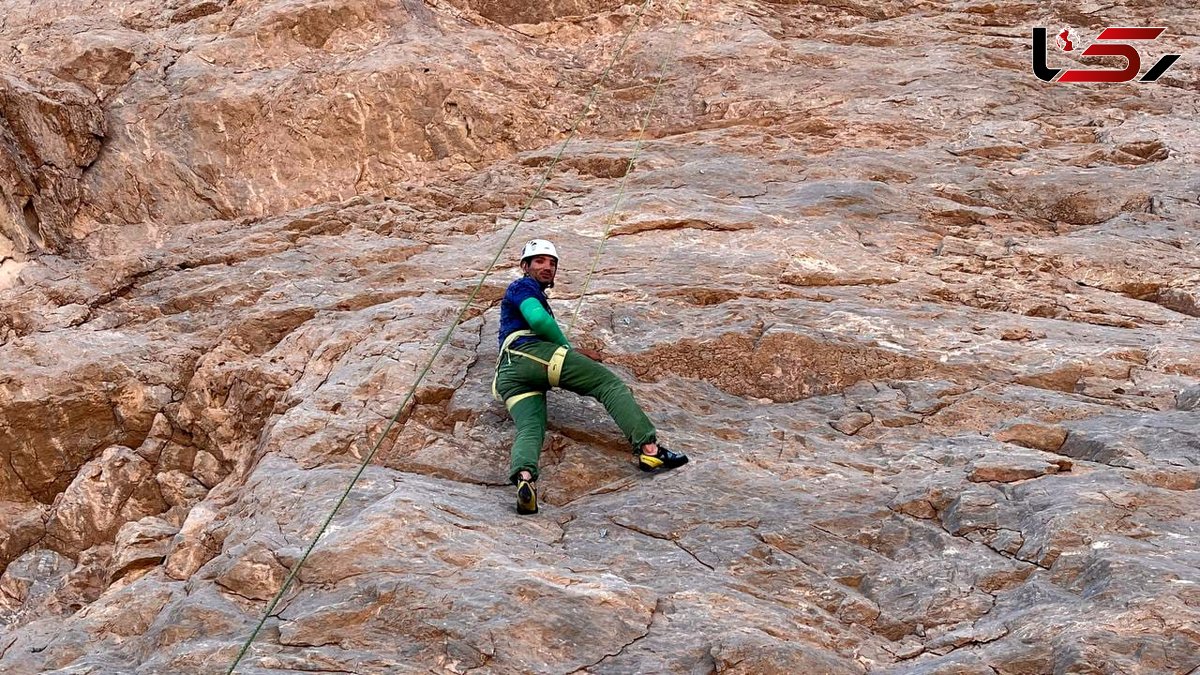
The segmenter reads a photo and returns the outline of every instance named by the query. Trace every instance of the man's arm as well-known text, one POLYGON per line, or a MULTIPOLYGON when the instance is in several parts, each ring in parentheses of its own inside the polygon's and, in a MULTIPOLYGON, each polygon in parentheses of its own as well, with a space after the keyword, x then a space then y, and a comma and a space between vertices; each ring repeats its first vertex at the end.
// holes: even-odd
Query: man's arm
POLYGON ((555 320, 545 309, 537 299, 532 297, 524 300, 519 306, 519 310, 532 330, 542 339, 563 346, 571 346, 555 320))

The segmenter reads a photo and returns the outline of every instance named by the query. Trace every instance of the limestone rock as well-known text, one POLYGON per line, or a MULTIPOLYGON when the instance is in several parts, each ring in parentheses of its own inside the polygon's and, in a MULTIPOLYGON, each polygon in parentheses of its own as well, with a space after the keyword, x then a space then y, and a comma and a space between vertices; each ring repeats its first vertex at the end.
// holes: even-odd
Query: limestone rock
MULTIPOLYGON (((0 467, 0 672, 225 673, 262 620, 237 672, 489 672, 1186 673, 1200 666, 1196 391, 1200 378, 1195 102, 1197 13, 1179 3, 1126 3, 1103 10, 1071 3, 769 2, 629 5, 602 1, 221 0, 0 2, 0 467), (561 265, 549 302, 575 346, 597 349, 653 419, 661 441, 693 461, 666 475, 643 474, 602 404, 550 390, 537 517, 517 517, 507 473, 513 422, 489 389, 497 356, 499 307, 521 242, 537 236, 555 241, 561 265), (1082 45, 1115 24, 1169 26, 1156 46, 1186 55, 1156 82, 1131 85, 1039 83, 1029 69, 1029 26, 1069 26, 1082 45)), ((1050 47, 1052 67, 1067 67, 1074 53, 1050 47)))
POLYGON ((1059 458, 1047 458, 1027 455, 1018 457, 1006 456, 990 456, 978 459, 967 466, 968 480, 976 482, 997 482, 1006 483, 1033 478, 1070 469, 1072 465, 1070 461, 1059 458))
POLYGON ((1196 385, 1188 388, 1178 393, 1176 397, 1176 409, 1186 411, 1193 411, 1200 407, 1200 385, 1196 385))
POLYGON ((288 571, 267 547, 260 545, 237 546, 229 549, 230 557, 234 559, 228 564, 213 569, 216 583, 230 592, 254 600, 267 600, 273 597, 281 588, 288 571))
POLYGON ((167 508, 152 474, 152 466, 130 449, 114 445, 82 469, 76 478, 57 499, 47 524, 47 536, 56 548, 64 553, 73 554, 103 541, 111 541, 125 523, 163 512, 167 508))
POLYGON ((0 569, 27 550, 45 535, 45 507, 39 505, 20 502, 0 502, 0 517, 4 523, 4 527, 0 532, 0 569))
POLYGON ((168 557, 164 564, 166 574, 173 579, 184 580, 188 578, 219 553, 226 533, 221 528, 222 523, 215 505, 207 502, 201 502, 189 510, 185 519, 173 541, 169 550, 168 557))
POLYGON ((127 523, 117 532, 109 575, 110 579, 115 580, 139 569, 157 566, 165 557, 171 542, 171 538, 179 529, 157 516, 148 516, 137 521, 127 523))
POLYGON ((1051 452, 1057 451, 1067 439, 1067 430, 1059 425, 1049 425, 1026 421, 1012 421, 992 435, 996 440, 1000 441, 1051 452))
POLYGON ((859 411, 848 414, 830 423, 834 428, 843 433, 849 435, 853 435, 863 428, 870 424, 875 418, 869 413, 859 411))
POLYGON ((191 507, 204 498, 208 492, 207 488, 195 478, 178 470, 156 474, 155 479, 166 504, 172 508, 186 514, 190 511, 191 507))
POLYGON ((0 624, 7 626, 20 622, 27 615, 36 614, 43 609, 49 599, 62 583, 64 577, 75 566, 72 560, 50 550, 41 549, 29 552, 9 564, 0 579, 0 624))
POLYGON ((744 630, 724 638, 710 650, 717 673, 741 674, 760 673, 778 674, 804 672, 815 672, 845 674, 866 672, 862 665, 844 657, 839 658, 822 650, 809 647, 801 643, 783 643, 764 633, 755 635, 750 631, 744 630))
POLYGON ((72 238, 72 222, 83 201, 82 175, 98 156, 106 127, 103 112, 86 90, 48 77, 42 87, 8 73, 0 72, 0 178, 5 186, 0 196, 0 258, 16 257, 19 262, 31 253, 43 251, 63 251, 72 238))
POLYGON ((153 381, 152 374, 133 372, 120 355, 77 361, 62 356, 94 348, 106 353, 110 348, 123 355, 140 352, 139 345, 130 346, 128 337, 117 333, 66 341, 60 335, 39 346, 16 346, 9 353, 14 370, 6 373, 0 383, 0 452, 10 460, 0 465, 0 497, 22 500, 33 499, 48 505, 66 488, 80 468, 113 444, 137 448, 149 433, 156 411, 169 402, 170 392, 153 381))

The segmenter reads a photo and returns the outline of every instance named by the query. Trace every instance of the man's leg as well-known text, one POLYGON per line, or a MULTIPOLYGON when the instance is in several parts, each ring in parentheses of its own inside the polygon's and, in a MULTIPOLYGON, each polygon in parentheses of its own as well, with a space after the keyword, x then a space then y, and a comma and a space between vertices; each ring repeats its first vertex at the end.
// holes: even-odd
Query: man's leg
POLYGON ((495 382, 497 393, 503 398, 516 426, 516 432, 511 450, 509 478, 515 485, 519 477, 536 481, 538 474, 538 462, 546 428, 546 393, 548 386, 545 366, 517 355, 506 355, 499 366, 495 382), (528 472, 528 478, 521 476, 521 472, 528 472))
POLYGON ((530 480, 536 481, 538 474, 538 464, 547 423, 546 404, 546 395, 542 392, 529 392, 532 394, 516 402, 509 411, 516 425, 516 432, 511 452, 509 480, 515 485, 522 471, 530 472, 530 480))
POLYGON ((656 431, 654 426, 635 400, 628 386, 604 366, 572 350, 566 354, 559 386, 572 392, 594 398, 602 403, 635 450, 641 450, 645 445, 656 443, 656 431))
POLYGON ((687 463, 689 458, 684 454, 658 446, 655 428, 633 397, 629 388, 607 368, 576 352, 570 351, 566 356, 560 381, 560 386, 573 392, 595 398, 601 402, 633 446, 639 467, 644 471, 653 472, 672 469, 687 463))

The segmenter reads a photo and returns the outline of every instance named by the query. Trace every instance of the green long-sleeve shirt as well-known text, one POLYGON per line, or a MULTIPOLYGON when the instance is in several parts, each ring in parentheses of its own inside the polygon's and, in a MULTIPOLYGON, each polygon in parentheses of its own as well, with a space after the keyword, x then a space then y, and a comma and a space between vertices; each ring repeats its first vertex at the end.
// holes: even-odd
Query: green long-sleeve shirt
POLYGON ((530 327, 539 338, 563 346, 571 346, 552 315, 548 313, 536 298, 527 298, 520 304, 519 309, 523 317, 530 327))

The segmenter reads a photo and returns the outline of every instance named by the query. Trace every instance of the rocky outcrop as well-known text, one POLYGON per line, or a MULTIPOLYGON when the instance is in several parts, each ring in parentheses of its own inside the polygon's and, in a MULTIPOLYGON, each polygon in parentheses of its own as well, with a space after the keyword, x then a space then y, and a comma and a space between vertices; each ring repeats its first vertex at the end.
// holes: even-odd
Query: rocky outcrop
MULTIPOLYGON (((355 672, 1069 673, 1189 673, 1200 667, 1197 535, 1200 362, 1194 109, 1198 67, 1185 56, 1156 83, 1047 85, 1029 73, 1029 26, 1070 26, 1084 43, 1105 25, 1169 25, 1160 47, 1188 55, 1200 27, 1195 11, 1178 7, 888 2, 642 4, 239 0, 0 3, 0 32, 14 47, 0 55, 0 173, 5 173, 0 308, 0 672, 143 673, 355 672), (515 248, 533 235, 554 240, 562 257, 552 305, 576 345, 600 350, 657 424, 663 443, 693 458, 672 474, 645 476, 630 463, 628 446, 599 404, 552 391, 537 517, 517 517, 506 475, 512 424, 489 390, 497 349, 498 302, 515 273, 515 248)), ((1052 48, 1056 65, 1080 58, 1052 48)))
POLYGON ((106 130, 103 111, 87 90, 48 76, 36 84, 0 70, 0 186, 0 259, 21 263, 30 254, 40 252, 64 252, 73 239, 72 224, 85 200, 85 192, 82 186, 84 172, 97 159, 106 130))

